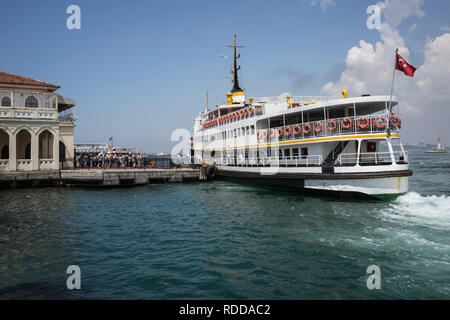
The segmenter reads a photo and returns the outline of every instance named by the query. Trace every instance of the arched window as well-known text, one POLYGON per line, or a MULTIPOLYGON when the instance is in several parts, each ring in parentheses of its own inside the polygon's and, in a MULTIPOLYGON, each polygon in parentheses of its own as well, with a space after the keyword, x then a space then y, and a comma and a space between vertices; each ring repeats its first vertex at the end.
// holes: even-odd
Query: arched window
POLYGON ((37 99, 33 96, 29 96, 29 98, 28 96, 25 102, 25 107, 30 108, 38 108, 38 103, 37 99))
POLYGON ((3 147, 1 151, 1 159, 9 159, 9 146, 7 145, 3 147))
POLYGON ((1 102, 1 106, 6 107, 10 107, 11 105, 11 100, 10 98, 5 96, 5 98, 4 96, 1 102))
POLYGON ((31 159, 31 145, 29 142, 25 147, 25 159, 31 159))

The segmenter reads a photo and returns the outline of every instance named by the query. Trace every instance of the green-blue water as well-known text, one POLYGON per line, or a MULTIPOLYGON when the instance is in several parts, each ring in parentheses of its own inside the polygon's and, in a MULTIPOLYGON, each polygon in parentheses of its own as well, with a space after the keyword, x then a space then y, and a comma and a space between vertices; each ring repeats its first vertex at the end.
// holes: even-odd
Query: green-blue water
POLYGON ((145 186, 136 188, 103 190, 59 188, 0 190, 0 298, 178 299, 450 299, 450 155, 426 155, 420 151, 411 151, 409 156, 414 175, 410 180, 410 193, 392 202, 348 201, 310 196, 224 181, 201 183, 145 186), (77 264, 81 269, 81 291, 66 290, 66 267, 77 264), (366 285, 368 265, 378 265, 381 269, 381 290, 369 290, 366 285))

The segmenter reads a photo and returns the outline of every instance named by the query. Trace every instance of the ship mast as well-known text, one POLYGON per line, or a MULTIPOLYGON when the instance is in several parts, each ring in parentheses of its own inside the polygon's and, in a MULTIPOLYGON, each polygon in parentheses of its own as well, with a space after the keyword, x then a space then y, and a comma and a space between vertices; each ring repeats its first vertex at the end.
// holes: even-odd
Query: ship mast
POLYGON ((236 60, 240 58, 240 54, 237 54, 237 48, 244 48, 244 46, 238 46, 237 43, 237 38, 235 34, 234 36, 234 44, 231 46, 226 46, 234 49, 234 61, 232 73, 233 74, 233 78, 232 83, 233 83, 233 87, 231 91, 227 96, 228 104, 237 104, 241 103, 245 101, 244 93, 242 89, 240 88, 239 83, 238 74, 238 70, 240 70, 240 65, 239 67, 236 60))
POLYGON ((240 66, 237 66, 237 59, 241 58, 240 57, 240 53, 238 56, 237 52, 237 48, 244 48, 244 46, 238 46, 237 43, 237 39, 235 34, 234 37, 234 45, 232 46, 226 46, 229 47, 234 48, 234 64, 232 74, 233 72, 233 89, 231 90, 232 94, 234 92, 242 92, 243 90, 239 87, 238 70, 240 70, 240 66))

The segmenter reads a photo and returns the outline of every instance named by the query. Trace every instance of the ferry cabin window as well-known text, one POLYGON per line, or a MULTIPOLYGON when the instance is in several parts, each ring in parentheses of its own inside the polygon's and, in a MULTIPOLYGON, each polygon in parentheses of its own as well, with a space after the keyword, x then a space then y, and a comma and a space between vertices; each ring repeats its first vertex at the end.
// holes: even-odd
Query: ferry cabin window
POLYGON ((290 159, 290 149, 285 149, 284 152, 284 158, 286 159, 290 159))
POLYGON ((281 161, 283 158, 283 153, 281 149, 278 150, 279 158, 281 161))
POLYGON ((251 125, 250 130, 250 134, 254 134, 255 133, 255 129, 254 125, 251 125))
POLYGON ((308 148, 301 148, 301 153, 302 159, 306 159, 308 156, 308 148))
POLYGON ((10 107, 11 105, 11 99, 8 97, 3 97, 3 98, 1 102, 1 106, 6 107, 10 107))
POLYGON ((376 142, 367 142, 367 152, 376 152, 376 142))
POLYGON ((292 151, 292 155, 293 159, 298 159, 299 155, 299 149, 297 148, 293 148, 292 151))

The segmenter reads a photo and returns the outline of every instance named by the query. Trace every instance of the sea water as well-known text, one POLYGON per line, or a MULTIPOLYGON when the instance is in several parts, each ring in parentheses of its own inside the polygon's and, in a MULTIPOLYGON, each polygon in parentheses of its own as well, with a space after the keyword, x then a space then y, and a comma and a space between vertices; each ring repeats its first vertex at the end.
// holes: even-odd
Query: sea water
POLYGON ((266 188, 223 180, 200 183, 153 185, 132 188, 102 189, 67 188, 15 189, 0 191, 0 298, 113 299, 450 299, 450 155, 427 155, 421 150, 410 150, 410 165, 415 174, 410 179, 410 192, 393 201, 346 201, 266 188), (80 267, 81 290, 69 290, 66 285, 68 277, 67 268, 72 265, 80 267), (380 268, 381 289, 369 290, 367 268, 374 265, 380 268))

